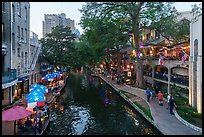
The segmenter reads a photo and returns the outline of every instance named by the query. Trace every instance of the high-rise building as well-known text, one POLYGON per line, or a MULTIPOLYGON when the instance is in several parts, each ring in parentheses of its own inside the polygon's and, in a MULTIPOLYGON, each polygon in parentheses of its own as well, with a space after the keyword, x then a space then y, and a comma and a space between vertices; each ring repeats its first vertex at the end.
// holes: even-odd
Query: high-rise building
POLYGON ((75 28, 75 21, 70 19, 71 18, 66 18, 66 14, 62 13, 60 14, 44 14, 43 29, 43 37, 45 37, 45 35, 52 32, 52 27, 58 26, 59 25, 70 27, 71 31, 74 32, 75 28))
POLYGON ((28 91, 28 79, 26 78, 29 73, 29 54, 30 48, 29 44, 30 18, 30 6, 29 2, 2 2, 2 89, 3 97, 2 104, 5 105, 12 103, 15 96, 21 96, 21 94, 28 91), (17 87, 18 88, 16 84, 22 85, 21 90, 22 91, 16 92, 17 87), (25 79, 22 81, 23 77, 25 79))

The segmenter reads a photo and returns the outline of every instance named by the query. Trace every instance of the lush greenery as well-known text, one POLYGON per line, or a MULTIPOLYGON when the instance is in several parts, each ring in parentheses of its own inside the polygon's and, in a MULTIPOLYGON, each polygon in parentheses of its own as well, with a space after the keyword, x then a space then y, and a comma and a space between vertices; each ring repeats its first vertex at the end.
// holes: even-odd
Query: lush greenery
MULTIPOLYGON (((147 116, 153 120, 153 118, 149 109, 144 108, 142 105, 137 102, 132 102, 141 109, 147 116)), ((131 98, 131 96, 137 96, 124 91, 122 91, 122 95, 123 93, 127 98, 131 98)))
POLYGON ((41 62, 44 61, 48 62, 49 64, 57 66, 57 65, 62 66, 71 66, 75 65, 76 55, 74 42, 75 38, 75 36, 71 31, 69 27, 57 26, 53 28, 52 32, 46 35, 46 37, 41 39, 40 41, 42 44, 42 52, 39 57, 41 62))
POLYGON ((141 106, 138 102, 134 102, 134 104, 136 104, 147 116, 153 120, 153 118, 149 109, 148 110, 143 107, 142 108, 142 104, 141 106))
MULTIPOLYGON (((195 126, 196 124, 195 118, 197 118, 201 120, 202 122, 202 112, 201 114, 197 112, 195 108, 193 108, 189 105, 188 104, 188 99, 178 96, 174 95, 175 101, 175 102, 177 106, 176 110, 179 115, 180 116, 184 119, 190 123, 194 124, 195 126)), ((197 126, 199 126, 198 124, 197 126)))

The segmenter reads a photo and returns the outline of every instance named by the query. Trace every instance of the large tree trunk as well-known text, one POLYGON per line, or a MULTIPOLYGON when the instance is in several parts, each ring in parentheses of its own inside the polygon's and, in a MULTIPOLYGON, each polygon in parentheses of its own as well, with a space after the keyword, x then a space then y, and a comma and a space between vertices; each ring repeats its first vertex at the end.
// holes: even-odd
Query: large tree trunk
POLYGON ((143 88, 145 85, 145 83, 143 75, 143 65, 142 60, 138 57, 139 47, 139 20, 136 16, 134 19, 133 17, 133 29, 134 39, 133 39, 135 44, 136 56, 136 70, 135 68, 136 72, 136 83, 139 88, 143 88))

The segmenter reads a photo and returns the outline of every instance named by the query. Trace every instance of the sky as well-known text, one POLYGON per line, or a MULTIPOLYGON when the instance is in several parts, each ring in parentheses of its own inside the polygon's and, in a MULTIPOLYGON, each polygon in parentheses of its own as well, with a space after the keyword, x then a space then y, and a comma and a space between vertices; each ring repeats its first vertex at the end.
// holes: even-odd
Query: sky
MULTIPOLYGON (((44 19, 44 14, 57 14, 64 13, 66 14, 66 18, 70 18, 71 20, 75 20, 75 26, 80 32, 81 35, 83 33, 83 29, 77 24, 80 22, 80 18, 82 15, 78 9, 81 9, 85 2, 30 2, 30 30, 37 34, 39 39, 43 38, 42 37, 42 22, 44 19)), ((198 4, 202 2, 175 2, 174 5, 179 12, 182 11, 190 11, 191 9, 191 5, 198 4)))

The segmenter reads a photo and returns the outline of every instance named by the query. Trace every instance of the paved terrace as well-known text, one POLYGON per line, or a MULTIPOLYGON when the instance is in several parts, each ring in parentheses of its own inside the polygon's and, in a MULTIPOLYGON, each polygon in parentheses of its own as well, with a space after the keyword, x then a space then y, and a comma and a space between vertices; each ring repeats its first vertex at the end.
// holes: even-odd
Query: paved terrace
MULTIPOLYGON (((202 133, 191 128, 187 126, 177 119, 175 115, 176 115, 177 114, 176 111, 174 116, 169 113, 169 110, 166 109, 167 105, 166 99, 165 101, 164 99, 164 104, 163 106, 159 106, 158 104, 158 100, 155 98, 148 103, 146 100, 145 90, 137 88, 132 87, 127 85, 117 85, 116 81, 114 81, 109 78, 99 75, 99 76, 111 86, 116 89, 125 91, 134 95, 141 98, 146 101, 146 104, 148 104, 150 110, 155 124, 164 135, 201 135, 202 133)), ((137 102, 139 103, 137 98, 133 97, 132 97, 129 99, 133 102, 137 102)), ((143 103, 141 105, 145 108, 148 106, 143 103)))

